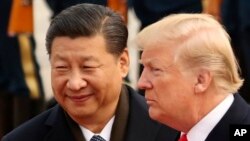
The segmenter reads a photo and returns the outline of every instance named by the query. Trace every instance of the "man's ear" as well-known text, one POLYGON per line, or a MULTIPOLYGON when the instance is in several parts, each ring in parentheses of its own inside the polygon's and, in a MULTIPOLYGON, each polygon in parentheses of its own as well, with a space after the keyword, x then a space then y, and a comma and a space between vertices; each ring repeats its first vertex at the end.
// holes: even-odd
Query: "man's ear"
POLYGON ((211 72, 209 70, 201 69, 203 70, 199 70, 199 71, 196 78, 197 78, 196 83, 194 89, 195 93, 201 93, 207 90, 211 83, 212 79, 211 72))
POLYGON ((128 48, 125 48, 123 52, 120 56, 119 62, 122 76, 124 79, 127 75, 129 70, 129 66, 130 62, 129 57, 128 48))

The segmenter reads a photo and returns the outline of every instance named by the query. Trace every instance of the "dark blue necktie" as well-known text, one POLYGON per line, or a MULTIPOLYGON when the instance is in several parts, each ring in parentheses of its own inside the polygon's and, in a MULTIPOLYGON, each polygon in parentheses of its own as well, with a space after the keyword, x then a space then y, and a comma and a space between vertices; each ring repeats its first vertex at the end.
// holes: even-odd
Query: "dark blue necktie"
POLYGON ((104 141, 106 140, 101 137, 102 136, 96 135, 95 135, 89 140, 92 141, 104 141))

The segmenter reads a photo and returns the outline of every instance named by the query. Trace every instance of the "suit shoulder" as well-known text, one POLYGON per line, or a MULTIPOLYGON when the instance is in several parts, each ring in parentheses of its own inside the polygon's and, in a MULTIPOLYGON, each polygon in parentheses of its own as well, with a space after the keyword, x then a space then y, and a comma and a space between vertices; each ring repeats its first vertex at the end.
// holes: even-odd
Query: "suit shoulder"
POLYGON ((2 141, 25 141, 34 140, 38 141, 39 139, 39 137, 43 136, 46 132, 47 131, 47 127, 46 123, 48 119, 51 114, 56 111, 58 107, 55 107, 53 108, 43 112, 40 114, 27 121, 16 128, 14 129, 3 137, 2 141))
POLYGON ((161 124, 156 121, 151 119, 148 112, 148 107, 146 103, 145 98, 131 88, 127 87, 128 90, 130 107, 129 109, 130 113, 129 114, 129 118, 127 128, 128 128, 127 133, 126 141, 142 140, 149 141, 160 141, 165 140, 174 141, 179 133, 177 131, 171 128, 161 124))
POLYGON ((148 107, 146 103, 145 98, 137 92, 132 88, 130 86, 126 86, 126 87, 128 91, 129 96, 129 100, 131 104, 138 104, 136 105, 140 107, 138 108, 141 108, 146 111, 147 111, 148 107))

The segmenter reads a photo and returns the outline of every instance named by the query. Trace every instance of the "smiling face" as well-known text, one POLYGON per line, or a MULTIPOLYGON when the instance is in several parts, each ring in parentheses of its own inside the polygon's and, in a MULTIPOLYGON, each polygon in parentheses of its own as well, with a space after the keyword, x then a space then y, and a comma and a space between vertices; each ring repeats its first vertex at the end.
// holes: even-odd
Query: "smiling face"
POLYGON ((92 37, 79 37, 74 39, 67 37, 56 37, 53 42, 51 56, 50 60, 51 64, 51 68, 52 86, 55 98, 68 114, 75 120, 90 119, 100 118, 100 114, 114 112, 119 96, 121 90, 122 80, 126 75, 128 71, 128 55, 126 49, 118 58, 107 52, 105 41, 103 37, 99 35, 92 37))
POLYGON ((138 87, 145 90, 145 96, 147 103, 149 106, 149 111, 150 117, 172 127, 176 127, 177 124, 176 121, 181 121, 185 118, 187 118, 188 113, 192 113, 192 107, 194 106, 193 102, 194 98, 193 91, 193 84, 194 79, 192 79, 192 73, 181 69, 181 65, 174 61, 174 53, 175 47, 170 47, 158 46, 154 45, 153 47, 145 47, 142 54, 141 58, 141 62, 144 66, 144 69, 138 82, 138 87))

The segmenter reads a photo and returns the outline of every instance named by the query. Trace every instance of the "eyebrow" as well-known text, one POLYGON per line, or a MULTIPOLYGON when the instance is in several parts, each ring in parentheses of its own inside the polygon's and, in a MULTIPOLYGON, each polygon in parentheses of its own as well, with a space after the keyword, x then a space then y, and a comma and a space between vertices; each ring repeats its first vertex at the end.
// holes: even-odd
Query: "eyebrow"
MULTIPOLYGON (((159 59, 146 59, 144 62, 144 64, 152 64, 154 62, 158 62, 159 59)), ((142 64, 143 64, 143 62, 140 58, 139 63, 142 64)))
MULTIPOLYGON (((155 59, 146 59, 144 62, 145 65, 155 65, 152 63, 156 62, 157 65, 159 65, 157 64, 163 60, 155 59)), ((170 63, 165 62, 167 63, 163 63, 162 68, 163 66, 166 70, 167 69, 171 66, 174 65, 174 62, 168 62, 170 63)), ((142 60, 140 58, 139 63, 142 64, 143 64, 142 60)))
POLYGON ((84 56, 79 58, 81 58, 81 60, 88 61, 93 61, 98 62, 100 61, 96 58, 92 56, 84 56))
MULTIPOLYGON (((65 60, 66 59, 59 54, 55 54, 55 56, 53 58, 61 60, 65 60)), ((52 57, 51 58, 52 60, 52 57)))

